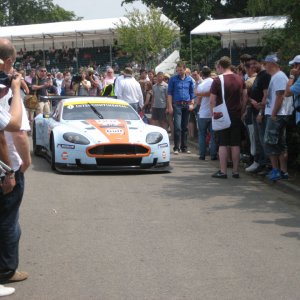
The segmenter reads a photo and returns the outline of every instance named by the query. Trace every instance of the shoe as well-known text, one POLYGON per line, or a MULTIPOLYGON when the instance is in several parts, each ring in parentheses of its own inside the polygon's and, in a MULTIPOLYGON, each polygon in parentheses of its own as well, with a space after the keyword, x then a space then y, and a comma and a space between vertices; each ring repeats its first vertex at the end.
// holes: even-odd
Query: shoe
POLYGON ((219 171, 212 175, 213 178, 216 178, 227 179, 227 174, 224 173, 219 170, 219 171))
POLYGON ((280 170, 276 169, 272 169, 272 171, 268 174, 267 178, 268 176, 269 180, 274 181, 274 182, 281 179, 281 175, 280 170))
POLYGON ((14 275, 6 281, 9 282, 16 282, 23 281, 27 279, 29 275, 27 272, 19 271, 15 271, 14 275))
POLYGON ((10 287, 6 287, 2 285, 0 285, 0 297, 3 296, 7 296, 13 294, 15 292, 15 288, 10 287))
POLYGON ((289 178, 289 176, 288 172, 286 172, 280 171, 281 179, 286 180, 290 179, 289 178))
POLYGON ((215 161, 219 159, 218 158, 214 156, 215 157, 211 157, 211 161, 215 161))
POLYGON ((236 179, 240 178, 240 177, 239 173, 232 173, 232 178, 236 178, 236 179))
POLYGON ((199 156, 199 160, 205 160, 205 157, 199 156))
POLYGON ((178 155, 179 153, 179 151, 177 150, 175 150, 174 149, 173 154, 178 155))
POLYGON ((180 151, 183 153, 190 154, 191 154, 191 151, 186 149, 180 151))
POLYGON ((254 161, 250 166, 245 169, 246 172, 255 172, 258 167, 260 166, 259 163, 258 163, 254 161))

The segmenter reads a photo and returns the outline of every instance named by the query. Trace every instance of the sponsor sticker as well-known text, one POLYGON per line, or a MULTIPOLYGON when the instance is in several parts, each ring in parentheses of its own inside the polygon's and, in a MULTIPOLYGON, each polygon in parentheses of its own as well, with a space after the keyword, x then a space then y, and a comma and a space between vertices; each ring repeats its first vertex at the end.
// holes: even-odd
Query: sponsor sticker
POLYGON ((124 130, 120 128, 108 128, 107 130, 106 128, 106 132, 108 135, 115 134, 122 135, 124 134, 124 130))
POLYGON ((61 155, 62 160, 67 160, 68 158, 68 152, 63 152, 61 155))
POLYGON ((100 126, 105 127, 113 127, 121 125, 121 122, 118 120, 112 120, 106 119, 108 120, 96 120, 96 121, 100 126))
POLYGON ((67 109, 71 109, 69 110, 74 109, 74 105, 71 105, 67 106, 67 109))

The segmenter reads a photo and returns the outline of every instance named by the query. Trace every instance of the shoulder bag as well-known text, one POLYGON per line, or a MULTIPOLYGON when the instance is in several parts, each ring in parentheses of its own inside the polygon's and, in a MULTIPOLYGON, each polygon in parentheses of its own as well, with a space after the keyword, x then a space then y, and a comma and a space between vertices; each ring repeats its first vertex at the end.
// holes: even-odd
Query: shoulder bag
POLYGON ((220 74, 219 78, 221 82, 222 100, 222 104, 218 105, 213 108, 212 124, 212 128, 215 132, 216 131, 222 130, 230 127, 231 126, 231 122, 226 104, 225 98, 224 83, 224 76, 220 74))

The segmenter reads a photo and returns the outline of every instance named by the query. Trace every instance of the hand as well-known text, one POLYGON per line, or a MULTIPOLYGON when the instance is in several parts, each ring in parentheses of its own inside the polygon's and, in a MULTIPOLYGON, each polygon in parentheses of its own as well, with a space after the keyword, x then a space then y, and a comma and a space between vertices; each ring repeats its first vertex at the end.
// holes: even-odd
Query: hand
POLYGON ((256 119, 257 123, 261 124, 263 120, 263 115, 257 115, 256 119))
POLYGON ((166 109, 167 114, 172 115, 173 113, 173 107, 171 106, 166 109))
POLYGON ((290 75, 295 76, 297 76, 298 72, 298 70, 294 68, 295 69, 291 69, 290 71, 290 75))
POLYGON ((252 99, 250 101, 253 107, 258 110, 259 109, 259 105, 258 102, 252 99))
POLYGON ((1 189, 2 187, 3 194, 7 194, 11 192, 12 192, 13 188, 15 187, 16 183, 14 176, 10 175, 6 175, 4 180, 1 184, 1 189))
POLYGON ((16 72, 13 76, 13 78, 11 82, 11 88, 12 90, 16 90, 16 89, 20 90, 21 86, 21 78, 22 78, 21 74, 17 73, 16 72))
POLYGON ((276 115, 272 115, 271 118, 274 122, 275 121, 277 120, 277 116, 276 115))
POLYGON ((194 104, 189 104, 189 111, 193 111, 194 107, 194 104))

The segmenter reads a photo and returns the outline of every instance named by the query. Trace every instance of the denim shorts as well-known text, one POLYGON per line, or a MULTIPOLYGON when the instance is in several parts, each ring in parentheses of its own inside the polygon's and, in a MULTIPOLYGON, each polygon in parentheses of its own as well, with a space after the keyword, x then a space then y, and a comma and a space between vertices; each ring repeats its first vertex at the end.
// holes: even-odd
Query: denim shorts
POLYGON ((276 120, 274 121, 270 116, 266 116, 266 128, 264 137, 265 149, 266 155, 270 156, 271 155, 279 155, 287 151, 286 136, 286 128, 288 120, 288 116, 277 116, 276 120))

